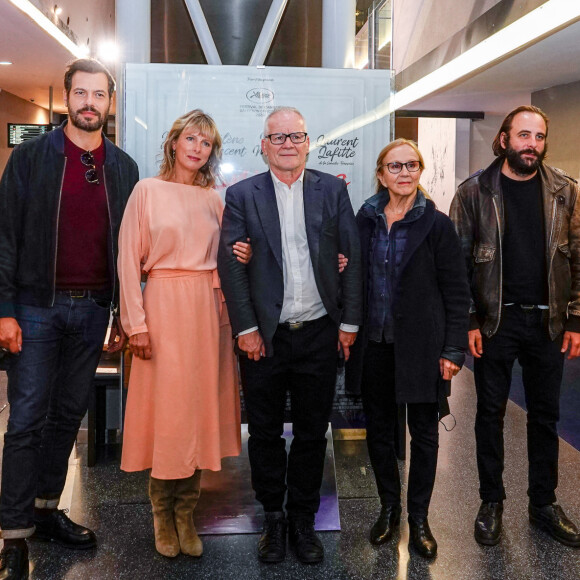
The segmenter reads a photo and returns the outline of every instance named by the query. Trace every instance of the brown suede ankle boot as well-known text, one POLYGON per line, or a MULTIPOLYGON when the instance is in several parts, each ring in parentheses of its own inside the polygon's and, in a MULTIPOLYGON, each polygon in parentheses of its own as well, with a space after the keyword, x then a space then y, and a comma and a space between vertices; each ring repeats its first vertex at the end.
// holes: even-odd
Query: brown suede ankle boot
POLYGON ((203 552, 203 547, 202 542, 197 533, 193 520, 193 512, 196 506, 200 493, 201 470, 196 470, 194 474, 188 478, 176 480, 174 494, 175 499, 174 508, 174 516, 181 552, 188 555, 196 557, 200 557, 203 552))
POLYGON ((174 491, 177 480, 163 480, 150 477, 149 486, 149 493, 151 501, 154 522, 155 544, 156 550, 161 554, 167 557, 173 557, 177 556, 180 550, 179 543, 175 527, 173 514, 174 500, 174 491))

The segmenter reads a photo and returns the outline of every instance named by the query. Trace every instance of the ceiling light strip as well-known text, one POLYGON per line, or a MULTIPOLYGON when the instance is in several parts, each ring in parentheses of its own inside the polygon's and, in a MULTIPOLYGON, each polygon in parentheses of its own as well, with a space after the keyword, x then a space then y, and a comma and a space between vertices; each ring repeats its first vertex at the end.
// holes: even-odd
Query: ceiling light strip
POLYGON ((40 10, 28 0, 10 0, 10 2, 27 15, 46 32, 57 41, 77 58, 87 57, 88 52, 87 48, 78 46, 65 34, 40 10))
POLYGON ((580 18, 580 2, 568 0, 548 0, 547 2, 471 48, 439 68, 395 94, 392 100, 392 112, 437 91, 479 69, 496 61, 534 41, 557 30, 580 18))

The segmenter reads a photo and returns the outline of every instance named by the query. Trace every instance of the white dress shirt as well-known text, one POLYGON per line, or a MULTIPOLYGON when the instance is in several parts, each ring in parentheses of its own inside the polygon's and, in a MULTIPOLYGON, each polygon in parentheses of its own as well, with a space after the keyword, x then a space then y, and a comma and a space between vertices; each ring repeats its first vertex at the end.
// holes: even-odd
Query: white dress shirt
MULTIPOLYGON (((271 170, 280 222, 284 289, 283 303, 279 322, 294 322, 315 320, 327 314, 316 285, 307 239, 304 209, 303 189, 304 171, 296 181, 290 186, 279 180, 271 170)), ((358 332, 358 326, 353 325, 341 324, 340 329, 346 332, 358 332)), ((241 335, 257 330, 257 326, 240 332, 241 335)))
POLYGON ((283 304, 280 316, 280 322, 293 322, 314 320, 324 316, 326 312, 316 285, 308 244, 304 212, 303 186, 304 170, 299 178, 290 186, 282 182, 271 172, 277 203, 280 222, 284 287, 284 295, 283 304))

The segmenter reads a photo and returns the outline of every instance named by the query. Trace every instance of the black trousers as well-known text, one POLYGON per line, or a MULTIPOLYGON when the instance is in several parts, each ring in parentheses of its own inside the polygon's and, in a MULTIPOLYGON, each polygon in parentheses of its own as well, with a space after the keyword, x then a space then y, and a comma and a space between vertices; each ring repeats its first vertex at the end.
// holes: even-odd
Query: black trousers
MULTIPOLYGON (((401 486, 395 448, 397 417, 397 403, 395 397, 395 364, 393 344, 380 343, 369 341, 365 353, 362 399, 367 423, 367 445, 382 506, 400 505, 401 486)), ((417 520, 427 516, 435 479, 438 451, 438 402, 433 403, 416 403, 407 405, 407 420, 411 438, 411 447, 407 504, 407 512, 417 520)))
POLYGON ((483 356, 473 362, 477 395, 477 410, 475 428, 481 500, 488 502, 498 502, 506 498, 502 477, 504 466, 504 440, 503 436, 504 418, 510 389, 513 365, 516 358, 522 367, 527 411, 527 436, 529 469, 528 476, 528 495, 532 504, 543 505, 556 501, 555 493, 558 477, 558 459, 559 443, 557 431, 557 422, 559 418, 559 400, 563 369, 564 356, 560 351, 562 344, 562 335, 552 342, 547 331, 547 310, 525 310, 514 304, 504 308, 498 332, 490 339, 483 337, 483 356))
POLYGON ((337 327, 328 315, 306 324, 299 330, 291 330, 280 324, 273 338, 273 356, 254 361, 240 355, 241 376, 248 419, 249 440, 248 446, 253 488, 265 511, 282 511, 287 488, 288 492, 286 507, 289 518, 304 517, 312 520, 320 505, 320 493, 326 449, 326 433, 332 409, 336 379, 338 332, 337 327), (293 426, 293 438, 288 455, 282 435, 286 402, 288 390, 291 398, 291 418, 293 426))

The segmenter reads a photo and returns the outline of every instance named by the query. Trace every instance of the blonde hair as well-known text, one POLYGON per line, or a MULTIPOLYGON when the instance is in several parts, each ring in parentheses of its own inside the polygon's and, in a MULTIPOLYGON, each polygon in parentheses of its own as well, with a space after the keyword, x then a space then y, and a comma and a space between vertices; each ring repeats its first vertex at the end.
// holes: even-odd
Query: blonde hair
POLYGON ((213 187, 219 178, 219 166, 221 159, 222 140, 214 120, 198 108, 179 117, 173 124, 162 145, 162 157, 159 174, 162 179, 167 180, 171 177, 174 171, 175 163, 173 146, 184 130, 192 127, 198 129, 201 135, 212 141, 212 151, 206 164, 198 172, 194 184, 203 187, 213 187))
MULTIPOLYGON (((380 152, 377 158, 375 172, 376 194, 380 191, 383 186, 378 179, 379 172, 382 171, 383 161, 387 154, 392 150, 403 145, 407 145, 412 148, 415 152, 417 154, 421 169, 425 168, 424 160, 416 142, 415 141, 403 138, 398 138, 386 145, 380 152)), ((419 184, 418 188, 424 193, 426 193, 424 189, 419 184)))

